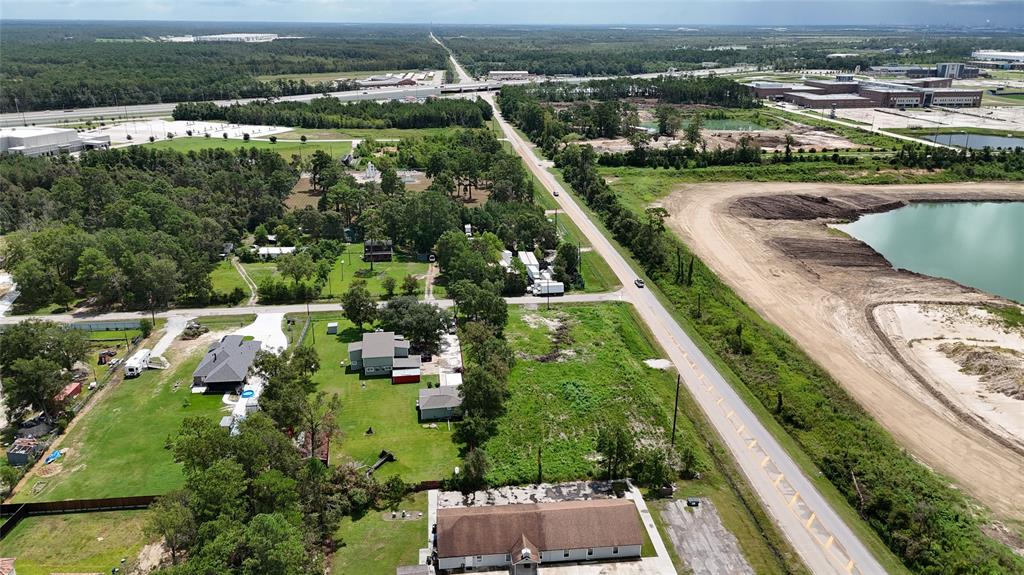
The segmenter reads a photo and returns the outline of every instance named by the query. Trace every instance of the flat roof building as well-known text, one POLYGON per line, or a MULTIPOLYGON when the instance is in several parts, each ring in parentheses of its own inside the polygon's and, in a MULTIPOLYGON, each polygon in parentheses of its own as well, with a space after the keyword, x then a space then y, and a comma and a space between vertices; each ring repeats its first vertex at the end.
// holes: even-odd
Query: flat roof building
POLYGON ((111 145, 109 136, 92 136, 84 137, 75 130, 66 128, 31 127, 0 129, 0 153, 17 154, 28 156, 52 155, 77 152, 89 149, 107 148, 111 145))
POLYGON ((488 72, 488 78, 492 80, 510 80, 527 79, 529 76, 529 72, 525 70, 493 70, 488 72))
POLYGON ((978 50, 971 53, 974 60, 1013 62, 1024 62, 1024 52, 999 51, 995 50, 978 50))

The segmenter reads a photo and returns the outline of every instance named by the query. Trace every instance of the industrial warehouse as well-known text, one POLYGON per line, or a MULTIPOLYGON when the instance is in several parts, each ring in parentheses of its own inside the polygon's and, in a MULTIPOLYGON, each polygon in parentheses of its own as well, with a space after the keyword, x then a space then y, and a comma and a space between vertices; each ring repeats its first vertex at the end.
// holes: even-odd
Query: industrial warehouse
POLYGON ((18 154, 28 156, 38 156, 77 152, 88 149, 105 148, 110 147, 110 137, 103 135, 91 135, 85 138, 74 129, 41 127, 25 127, 4 129, 0 130, 0 154, 18 154))
POLYGON ((759 98, 784 101, 808 108, 859 108, 882 107, 891 108, 948 107, 981 107, 982 91, 977 89, 960 89, 952 87, 952 77, 931 77, 898 81, 859 80, 850 75, 838 75, 835 80, 807 80, 798 85, 775 82, 758 81, 748 84, 759 98))

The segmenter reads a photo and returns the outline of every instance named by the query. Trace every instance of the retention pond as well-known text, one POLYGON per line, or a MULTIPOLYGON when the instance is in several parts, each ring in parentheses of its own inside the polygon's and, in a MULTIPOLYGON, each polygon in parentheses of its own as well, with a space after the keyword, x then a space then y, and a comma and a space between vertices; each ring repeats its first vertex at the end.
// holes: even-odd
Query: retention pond
POLYGON ((928 275, 950 279, 962 284, 1024 303, 1024 202, 965 202, 961 203, 917 203, 884 213, 866 215, 851 223, 837 227, 869 245, 887 259, 894 267, 928 275))

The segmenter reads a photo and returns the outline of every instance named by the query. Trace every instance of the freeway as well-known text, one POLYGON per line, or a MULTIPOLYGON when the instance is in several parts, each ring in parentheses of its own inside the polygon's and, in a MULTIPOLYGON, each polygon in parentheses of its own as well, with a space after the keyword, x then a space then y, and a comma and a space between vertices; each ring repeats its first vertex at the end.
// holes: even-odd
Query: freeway
MULTIPOLYGON (((862 574, 884 573, 884 569, 855 534, 818 491, 810 480, 693 341, 683 330, 651 290, 637 287, 633 282, 638 276, 625 259, 533 153, 530 147, 502 116, 495 105, 495 114, 506 138, 565 213, 571 218, 615 273, 624 287, 621 291, 624 298, 633 304, 682 377, 683 381, 737 461, 748 481, 786 537, 813 573, 862 574)), ((492 95, 483 96, 494 105, 492 95)))
MULTIPOLYGON (((147 311, 99 312, 86 312, 63 314, 0 316, 0 326, 14 324, 30 319, 47 320, 62 323, 114 321, 134 320, 152 317, 166 319, 181 317, 226 316, 235 315, 282 313, 295 313, 342 312, 342 306, 337 303, 312 303, 308 304, 251 305, 228 307, 192 308, 177 308, 152 313, 147 311)), ((587 303, 617 301, 623 301, 622 290, 612 292, 571 294, 549 298, 534 296, 526 296, 505 298, 508 305, 544 305, 548 303, 587 303)), ((430 300, 441 308, 451 308, 455 303, 449 299, 430 300)))
MULTIPOLYGON (((112 106, 63 110, 50 110, 0 114, 0 127, 31 125, 48 125, 104 118, 110 120, 170 115, 177 102, 121 106, 112 106)), ((476 82, 451 55, 458 78, 455 84, 428 85, 332 92, 326 94, 342 101, 381 100, 439 97, 446 93, 484 92, 496 89, 502 85, 526 84, 535 80, 519 80, 476 82)), ((727 67, 669 74, 657 73, 640 74, 630 77, 643 78, 652 78, 663 75, 684 75, 703 76, 713 74, 731 74, 754 70, 750 67, 727 67)), ((545 79, 554 82, 575 83, 612 78, 610 77, 561 77, 545 79)), ((278 97, 274 100, 303 102, 319 98, 325 94, 316 93, 278 97)), ((267 98, 244 98, 240 99, 222 99, 213 101, 218 107, 264 100, 267 98)))

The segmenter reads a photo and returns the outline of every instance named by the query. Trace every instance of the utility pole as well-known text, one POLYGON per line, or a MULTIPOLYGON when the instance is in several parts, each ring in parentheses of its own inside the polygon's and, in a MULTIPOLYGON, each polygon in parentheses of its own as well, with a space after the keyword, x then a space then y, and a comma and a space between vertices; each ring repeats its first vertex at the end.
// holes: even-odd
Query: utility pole
POLYGON ((677 379, 675 397, 675 402, 674 407, 672 428, 671 441, 671 445, 674 447, 678 409, 679 394, 681 381, 681 376, 677 372, 677 379))

